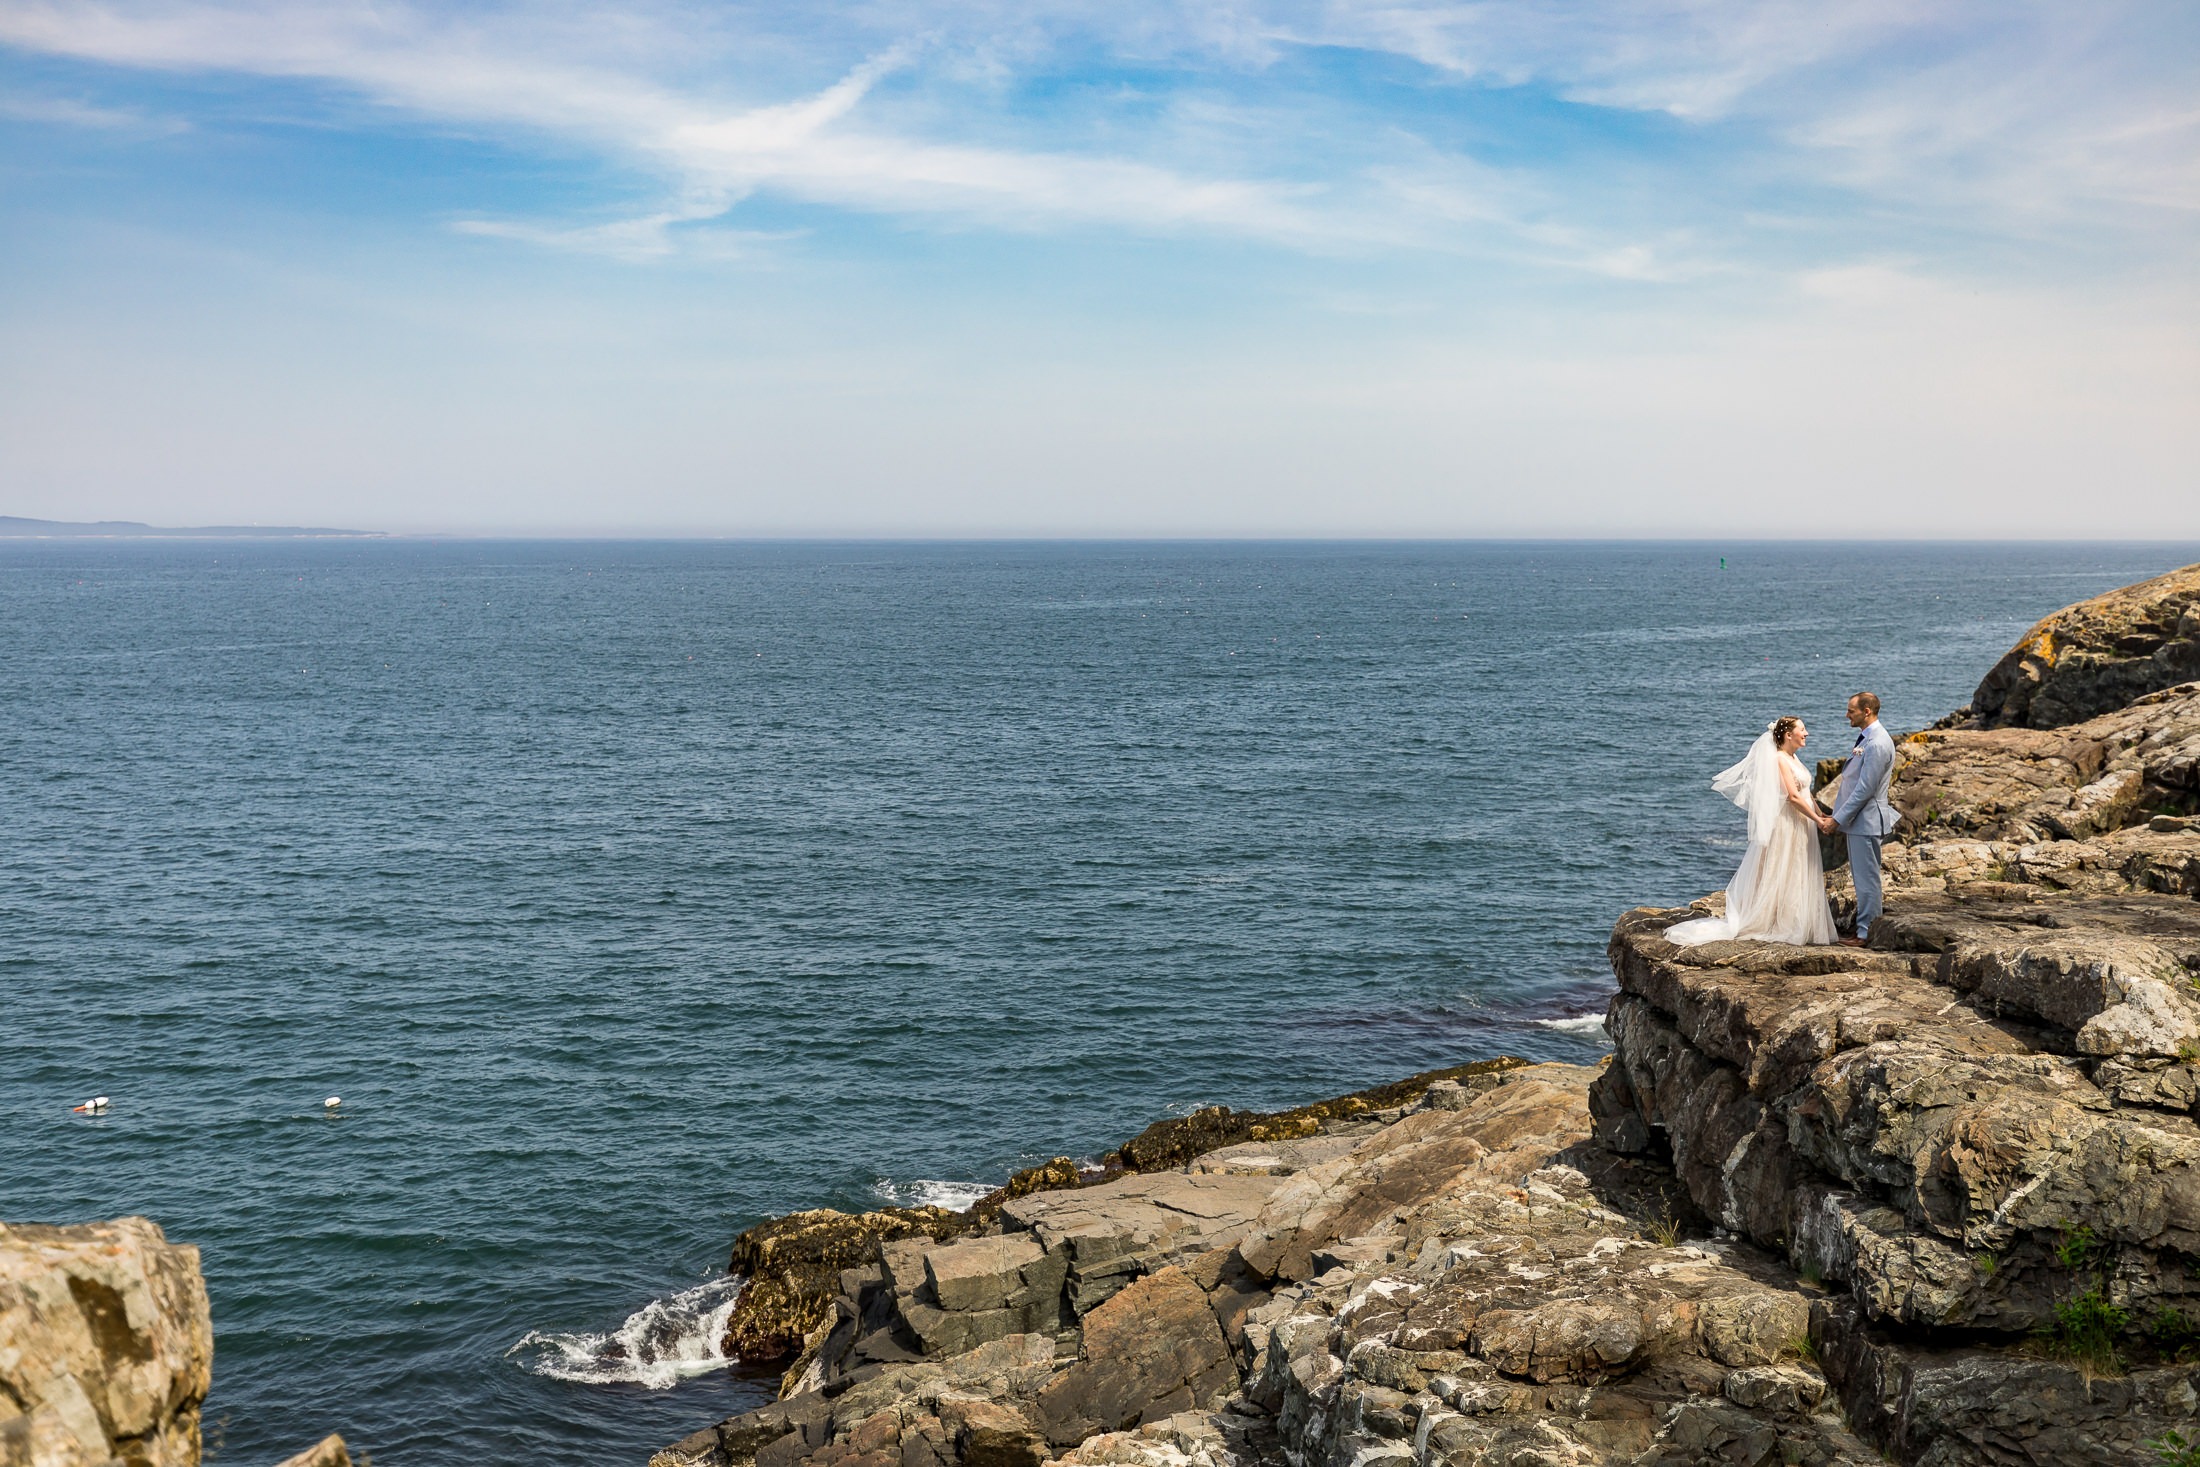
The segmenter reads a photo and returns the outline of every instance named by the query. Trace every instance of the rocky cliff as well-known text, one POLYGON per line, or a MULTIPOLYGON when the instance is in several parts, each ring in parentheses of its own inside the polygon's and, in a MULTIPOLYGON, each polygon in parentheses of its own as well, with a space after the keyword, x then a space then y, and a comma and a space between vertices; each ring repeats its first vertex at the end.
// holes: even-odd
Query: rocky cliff
POLYGON ((1512 1064, 1408 1081, 1383 1096, 1264 1118, 1215 1113, 1125 1147, 1096 1175, 1058 1160, 963 1215, 799 1214, 745 1236, 743 1258, 765 1278, 755 1337, 798 1357, 777 1404, 709 1426, 655 1456, 652 1467, 1252 1467, 1570 1467, 1574 1464, 2118 1464, 2175 1460, 2200 1411, 2200 832, 2200 609, 2199 566, 2051 616, 1990 673, 1972 707, 1901 743, 1887 913, 1867 950, 1734 943, 1681 950, 1662 930, 1719 902, 1625 914, 1612 934, 1614 1058, 1598 1068, 1512 1064))
POLYGON ((2010 896, 1996 883, 1957 883, 1958 892, 1899 889, 1867 952, 1734 942, 1681 950, 1660 934, 1689 911, 1629 913, 1613 935, 1615 1057, 1589 1095, 1599 1141, 1620 1154, 1668 1157, 1691 1200, 1716 1222, 1834 1290, 1814 1311, 1812 1338, 1851 1423, 1902 1462, 2105 1463, 2143 1461, 2142 1444, 2192 1423, 2200 1369, 2189 1362, 2200 1335, 2200 1130, 2191 1117, 2200 1016, 2200 903, 2149 891, 2010 896))
POLYGON ((136 1467, 187 1467, 200 1457, 199 1409, 209 1386, 212 1351, 210 1312, 195 1247, 168 1243, 158 1225, 140 1216, 66 1227, 0 1224, 0 1467, 98 1467, 121 1461, 136 1467))
MULTIPOLYGON (((1887 911, 1866 952, 1733 942, 1681 950, 1661 936, 1671 923, 1718 904, 1626 914, 1612 935, 1614 1060, 1590 1094, 1599 1140, 1618 1153, 1669 1158, 1692 1200, 1718 1222, 1841 1292, 1813 1321, 1827 1372, 1854 1424, 1903 1462, 2153 1461, 2161 1443, 2192 1432, 2200 1339, 2200 855, 2200 682, 2162 683, 2200 667, 2199 566, 2069 608, 2036 626, 1991 674, 1972 708, 1899 741, 1893 800, 1904 818, 1887 853, 1887 911)), ((1830 881, 1838 907, 1849 900, 1844 871, 1830 881)))
POLYGON ((1987 673, 1962 716, 1982 727, 2058 728, 2122 708, 2146 693, 2200 678, 2200 566, 2192 566, 2065 608, 2039 622, 1987 673))
MULTIPOLYGON (((200 1412, 211 1380, 213 1337, 209 1305, 196 1246, 168 1242, 160 1226, 141 1216, 69 1226, 0 1223, 0 1467, 195 1467, 201 1460, 200 1412)), ((332 1435, 279 1467, 351 1467, 343 1438, 332 1435)))

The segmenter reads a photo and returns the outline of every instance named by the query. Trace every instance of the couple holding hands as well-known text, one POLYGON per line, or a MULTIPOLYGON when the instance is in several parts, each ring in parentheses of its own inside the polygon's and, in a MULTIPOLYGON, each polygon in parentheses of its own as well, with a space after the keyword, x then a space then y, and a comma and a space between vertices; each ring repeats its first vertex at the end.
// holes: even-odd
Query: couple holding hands
POLYGON ((1728 887, 1725 916, 1690 920, 1666 929, 1665 937, 1683 946, 1736 938, 1786 943, 1864 945, 1882 908, 1881 845, 1900 818, 1887 798, 1895 763, 1894 743, 1878 721, 1880 702, 1874 693, 1860 692, 1847 702, 1848 723, 1861 731, 1837 785, 1831 814, 1822 813, 1811 794, 1809 773, 1797 756, 1808 735, 1802 720, 1794 717, 1775 719, 1742 761, 1715 777, 1712 787, 1748 813, 1749 847, 1728 887), (1854 937, 1838 938, 1826 894, 1818 835, 1845 832, 1857 902, 1854 937))

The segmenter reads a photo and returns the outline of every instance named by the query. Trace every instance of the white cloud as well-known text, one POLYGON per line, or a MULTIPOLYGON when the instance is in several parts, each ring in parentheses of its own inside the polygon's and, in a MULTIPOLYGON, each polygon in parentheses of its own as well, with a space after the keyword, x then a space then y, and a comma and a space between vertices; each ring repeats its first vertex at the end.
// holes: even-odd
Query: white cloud
POLYGON ((1535 4, 1406 0, 1402 3, 1325 5, 1311 23, 1310 38, 1396 51, 1436 67, 1507 83, 1551 82, 1582 102, 1714 119, 1731 112, 1766 85, 1925 28, 1928 16, 1950 12, 1895 0, 1553 0, 1535 4))
POLYGON ((29 122, 115 131, 170 133, 186 130, 188 125, 179 119, 151 117, 133 109, 104 107, 69 98, 26 95, 0 96, 0 118, 29 122))
POLYGON ((789 153, 813 141, 824 127, 849 115, 879 78, 905 62, 906 53, 898 48, 861 63, 847 75, 814 96, 779 105, 762 107, 718 121, 685 123, 672 129, 666 141, 669 150, 736 157, 789 153))
POLYGON ((1786 164, 1798 177, 1970 212, 1990 211, 2003 222, 2070 214, 2097 230, 2099 203, 2200 208, 2200 111, 2193 108, 2193 56, 2200 47, 2200 10, 2121 0, 2077 6, 2045 0, 1550 0, 1536 4, 1405 0, 1401 3, 1326 5, 1292 32, 1310 40, 1391 51, 1467 76, 1513 83, 1542 82, 1584 103, 1759 126, 1798 151, 1786 164))
MULTIPOLYGON (((556 227, 521 221, 482 219, 459 219, 451 227, 463 234, 520 241, 544 247, 638 262, 664 258, 683 248, 694 251, 693 237, 674 240, 674 227, 717 218, 725 212, 729 202, 722 197, 703 203, 595 225, 556 227)), ((719 229, 708 231, 709 252, 723 258, 742 257, 751 252, 745 247, 794 237, 786 233, 719 229)))
POLYGON ((874 0, 864 5, 713 7, 649 0, 616 10, 551 1, 445 9, 395 0, 0 0, 0 44, 136 69, 219 70, 322 82, 427 121, 535 131, 601 149, 662 180, 668 202, 620 224, 474 221, 468 228, 641 258, 669 249, 688 224, 762 189, 815 203, 1024 229, 1059 224, 1238 234, 1316 250, 1394 244, 1464 249, 1632 278, 1671 281, 1731 267, 1702 233, 1686 238, 1691 190, 1717 190, 1677 167, 1635 204, 1565 172, 1563 158, 1501 171, 1438 155, 1374 103, 1324 96, 1321 120, 1305 120, 1285 81, 1261 129, 1207 126, 1203 89, 1257 94, 1280 61, 1310 46, 1391 53, 1482 86, 1533 85, 1588 107, 1669 114, 1695 128, 1724 128, 1721 161, 1759 187, 1838 190, 1910 224, 2027 238, 2057 229, 2101 237, 2185 231, 2200 200, 2200 123, 2185 59, 2200 40, 2200 11, 2115 0, 2075 8, 2059 0, 1296 0, 1156 4, 1146 0, 874 0), (1093 63, 1147 70, 1180 105, 1041 119, 1012 97, 1019 78, 1073 76, 1093 63))
POLYGON ((898 45, 861 62, 827 88, 792 101, 723 112, 641 76, 601 69, 520 43, 503 28, 445 20, 406 8, 162 5, 131 10, 37 0, 0 12, 0 42, 112 64, 165 69, 213 69, 328 81, 431 118, 479 124, 510 124, 593 138, 673 175, 682 203, 619 224, 574 228, 471 221, 465 229, 641 257, 660 252, 668 225, 712 216, 760 185, 775 187, 797 198, 897 212, 950 214, 1021 227, 1058 219, 1164 230, 1193 227, 1301 241, 1360 238, 1365 231, 1299 206, 1304 190, 1254 180, 1203 178, 1137 160, 906 139, 858 125, 850 116, 880 77, 907 63, 908 51, 898 45))

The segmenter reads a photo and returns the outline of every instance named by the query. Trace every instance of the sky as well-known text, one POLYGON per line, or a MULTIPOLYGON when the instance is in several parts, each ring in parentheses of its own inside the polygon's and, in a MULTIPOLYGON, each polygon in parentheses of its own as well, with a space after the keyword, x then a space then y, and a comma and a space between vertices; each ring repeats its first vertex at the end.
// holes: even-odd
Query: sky
POLYGON ((0 514, 178 524, 297 523, 428 533, 936 536, 2200 537, 2200 7, 2187 0, 1478 0, 1212 0, 809 0, 781 5, 0 0, 0 514))

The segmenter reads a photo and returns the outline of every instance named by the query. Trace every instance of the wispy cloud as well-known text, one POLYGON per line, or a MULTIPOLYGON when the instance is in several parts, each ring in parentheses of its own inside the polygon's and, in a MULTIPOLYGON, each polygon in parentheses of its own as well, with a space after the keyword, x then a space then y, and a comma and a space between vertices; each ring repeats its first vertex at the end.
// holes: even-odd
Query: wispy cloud
POLYGON ((662 252, 669 226, 715 216, 761 186, 804 200, 894 212, 956 215, 1016 227, 1075 220, 1161 230, 1194 227, 1302 241, 1357 237, 1366 231, 1302 207, 1307 189, 1255 180, 1201 177, 1135 159, 913 139, 861 124, 851 116, 880 78, 909 63, 909 45, 888 46, 813 95, 729 112, 642 76, 543 53, 488 24, 451 20, 404 8, 158 6, 130 11, 40 0, 0 13, 0 43, 118 65, 173 70, 208 69, 317 80, 355 89, 374 101, 436 119, 513 125, 592 138, 673 178, 682 202, 618 224, 566 229, 472 220, 464 229, 641 257, 662 252))
POLYGON ((0 117, 17 121, 106 130, 169 134, 187 130, 188 124, 181 119, 150 116, 134 109, 101 106, 66 97, 16 95, 0 97, 0 117))
MULTIPOLYGON (((639 262, 665 258, 684 247, 694 248, 693 240, 675 240, 674 228, 720 217, 725 213, 729 202, 721 198, 685 208, 678 208, 592 225, 554 226, 524 221, 468 218, 453 221, 452 228, 462 234, 519 241, 543 247, 639 262)), ((757 245, 792 237, 786 233, 715 229, 709 233, 710 252, 721 257, 738 257, 750 252, 742 246, 757 245)))
POLYGON ((2191 209, 2200 205, 2200 110, 2192 107, 2193 55, 2200 52, 2200 10, 2125 0, 2074 6, 2051 0, 1846 0, 1550 0, 1536 4, 1402 0, 1379 5, 1324 5, 1285 28, 1304 40, 1389 51, 1467 77, 1516 85, 1541 83, 1584 105, 1664 113, 1696 123, 1746 123, 1796 150, 1787 165, 1802 177, 1914 198, 1927 192, 1960 207, 1992 206, 2031 216, 2113 202, 2191 209))
POLYGON ((817 204, 1018 229, 1068 225, 1239 235, 1315 250, 1391 245, 1493 250, 1628 278, 1673 280, 1720 267, 1686 214, 1705 177, 1679 175, 1633 213, 1552 159, 1490 166, 1417 137, 1413 121, 1358 98, 1290 96, 1285 61, 1325 50, 1400 56, 1462 86, 1534 89, 1577 109, 1660 114, 1721 133, 1757 187, 1843 189, 1867 201, 1992 231, 2077 218, 2098 231, 2100 206, 2182 212, 2200 208, 2200 120, 2185 67, 2200 21, 2132 0, 2077 7, 2046 0, 1394 0, 1244 0, 1223 6, 1087 0, 890 0, 789 11, 684 8, 675 0, 611 10, 552 3, 459 8, 288 0, 4 0, 0 45, 125 68, 236 73, 319 82, 419 119, 580 140, 662 181, 666 202, 614 223, 468 221, 462 229, 640 259, 668 252, 684 231, 762 191, 817 204), (1043 86, 1094 66, 1124 68, 1187 106, 1048 111, 1043 86), (1178 122, 1213 94, 1253 95, 1275 86, 1273 135, 1203 133, 1198 147, 1178 122), (1291 121, 1295 102, 1312 102, 1324 120, 1291 121))

